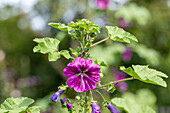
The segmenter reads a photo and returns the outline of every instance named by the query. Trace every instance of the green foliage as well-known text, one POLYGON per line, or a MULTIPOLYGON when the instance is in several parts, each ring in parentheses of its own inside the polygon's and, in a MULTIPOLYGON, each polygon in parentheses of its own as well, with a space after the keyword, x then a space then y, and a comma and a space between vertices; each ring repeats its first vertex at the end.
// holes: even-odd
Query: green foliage
POLYGON ((113 103, 117 106, 122 108, 129 113, 157 113, 153 110, 153 106, 154 108, 156 103, 156 98, 155 96, 150 90, 146 89, 141 89, 137 91, 137 94, 135 94, 128 92, 124 93, 121 98, 114 98, 110 101, 113 103))
POLYGON ((114 84, 110 84, 112 85, 107 86, 107 92, 113 93, 116 89, 114 86, 114 84))
POLYGON ((126 21, 130 22, 134 20, 137 21, 138 24, 142 25, 146 25, 151 16, 149 10, 142 6, 137 6, 136 4, 132 3, 130 4, 124 5, 117 10, 115 14, 116 18, 118 18, 123 17, 126 21))
POLYGON ((42 39, 37 38, 32 41, 34 41, 38 43, 38 45, 33 48, 34 53, 35 52, 38 52, 44 54, 48 54, 49 61, 55 61, 61 57, 62 54, 65 58, 69 59, 70 57, 69 51, 65 50, 61 50, 63 51, 59 52, 59 45, 60 41, 56 39, 50 38, 40 38, 42 39))
POLYGON ((104 62, 96 59, 95 61, 94 59, 94 63, 100 66, 101 68, 101 66, 108 67, 108 65, 104 62))
POLYGON ((157 51, 153 50, 155 49, 148 48, 144 45, 140 44, 132 44, 131 47, 133 51, 139 55, 139 57, 143 58, 150 64, 154 65, 158 65, 160 62, 159 63, 160 55, 157 51))
POLYGON ((7 98, 1 105, 0 108, 0 112, 3 113, 24 113, 28 111, 28 112, 33 113, 40 113, 40 107, 36 106, 30 107, 31 108, 27 107, 34 102, 34 100, 26 97, 21 97, 17 98, 9 97, 11 98, 7 98))
POLYGON ((66 58, 67 59, 69 59, 71 57, 68 50, 62 50, 61 49, 60 54, 66 58))
POLYGON ((77 21, 75 24, 72 20, 69 24, 68 23, 69 27, 80 29, 80 28, 84 28, 87 32, 88 33, 92 32, 96 33, 100 33, 100 27, 99 26, 94 24, 94 22, 90 22, 89 20, 83 19, 81 20, 77 20, 77 21))
POLYGON ((72 21, 68 23, 68 26, 64 25, 66 24, 56 23, 51 23, 47 24, 62 31, 68 32, 68 35, 69 33, 72 37, 73 41, 76 41, 81 43, 83 47, 84 48, 86 49, 90 47, 91 43, 94 39, 96 37, 97 33, 100 33, 100 28, 99 26, 94 24, 94 22, 90 22, 89 20, 83 19, 81 20, 77 20, 77 22, 74 22, 72 21))
POLYGON ((111 100, 112 102, 113 103, 117 106, 122 108, 128 113, 156 113, 151 107, 144 105, 139 105, 133 100, 125 98, 114 98, 111 100))
POLYGON ((111 40, 122 42, 130 43, 130 41, 136 41, 137 42, 138 41, 135 36, 127 32, 122 29, 117 27, 116 25, 116 27, 110 26, 105 26, 106 29, 111 40))
POLYGON ((52 26, 53 27, 62 31, 68 32, 68 30, 69 32, 71 28, 65 25, 66 24, 56 23, 49 23, 48 25, 52 26))
POLYGON ((133 69, 130 67, 126 68, 123 66, 120 67, 121 70, 125 72, 131 76, 135 77, 134 78, 144 82, 158 85, 165 87, 167 87, 167 86, 166 82, 160 77, 168 78, 169 77, 165 74, 159 71, 157 71, 153 69, 148 68, 148 66, 134 65, 132 65, 133 69))

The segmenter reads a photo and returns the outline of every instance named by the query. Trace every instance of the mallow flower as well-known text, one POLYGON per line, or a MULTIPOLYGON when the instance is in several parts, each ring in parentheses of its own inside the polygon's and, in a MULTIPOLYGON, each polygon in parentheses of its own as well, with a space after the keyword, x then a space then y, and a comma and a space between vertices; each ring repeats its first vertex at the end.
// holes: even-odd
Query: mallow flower
MULTIPOLYGON (((128 87, 127 83, 125 81, 121 82, 114 84, 115 87, 116 85, 119 86, 119 90, 120 92, 124 92, 127 91, 128 87)), ((126 76, 127 75, 123 72, 118 71, 114 72, 114 80, 116 81, 124 79, 126 76)))
POLYGON ((117 26, 124 29, 126 29, 132 26, 132 23, 130 22, 124 21, 126 20, 122 17, 118 18, 119 25, 117 26))
POLYGON ((102 113, 100 111, 100 107, 94 102, 91 103, 92 111, 91 113, 102 113))
POLYGON ((74 88, 75 91, 80 92, 86 92, 88 90, 93 90, 96 86, 97 85, 96 82, 99 82, 100 78, 100 73, 99 75, 100 68, 97 64, 93 64, 92 60, 90 59, 84 59, 80 57, 76 58, 75 58, 73 62, 68 64, 67 67, 64 68, 63 73, 64 76, 69 77, 67 80, 67 83, 70 88, 74 88))
POLYGON ((107 107, 111 113, 119 113, 119 112, 113 105, 109 104, 107 104, 107 107))
POLYGON ((63 90, 59 90, 53 94, 50 98, 50 100, 52 100, 55 104, 57 102, 60 96, 63 92, 63 90))
POLYGON ((102 10, 106 9, 108 7, 109 1, 110 0, 97 0, 96 3, 97 7, 102 10))

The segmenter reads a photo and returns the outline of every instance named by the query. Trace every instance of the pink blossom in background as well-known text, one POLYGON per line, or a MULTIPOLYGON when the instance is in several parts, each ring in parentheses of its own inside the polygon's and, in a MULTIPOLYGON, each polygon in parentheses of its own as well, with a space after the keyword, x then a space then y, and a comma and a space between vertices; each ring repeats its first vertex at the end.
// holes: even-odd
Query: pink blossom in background
POLYGON ((131 48, 127 47, 126 46, 124 53, 123 52, 122 57, 123 61, 127 62, 131 60, 132 54, 131 48))
MULTIPOLYGON (((118 71, 114 72, 114 80, 116 81, 124 79, 126 77, 126 73, 118 71)), ((127 91, 128 87, 127 83, 124 81, 122 82, 118 82, 120 83, 115 84, 116 87, 116 84, 119 88, 119 91, 122 92, 123 92, 127 91)))
POLYGON ((96 4, 98 8, 102 10, 107 9, 108 5, 110 0, 96 0, 96 4))
POLYGON ((122 17, 121 17, 119 18, 118 19, 118 27, 123 28, 121 29, 126 29, 132 26, 131 22, 124 21, 126 20, 122 17))

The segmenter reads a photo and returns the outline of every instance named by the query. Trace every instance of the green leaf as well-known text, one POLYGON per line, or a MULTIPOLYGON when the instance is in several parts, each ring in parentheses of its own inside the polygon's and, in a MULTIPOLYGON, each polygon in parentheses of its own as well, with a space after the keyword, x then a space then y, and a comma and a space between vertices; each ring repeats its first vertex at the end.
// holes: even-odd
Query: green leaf
POLYGON ((114 86, 114 84, 112 84, 107 87, 107 92, 113 93, 116 89, 114 86))
POLYGON ((49 23, 48 25, 52 26, 53 27, 62 31, 63 31, 67 32, 71 30, 71 28, 70 27, 65 25, 66 24, 56 23, 49 23))
POLYGON ((35 100, 26 97, 22 97, 16 98, 11 97, 9 98, 8 98, 1 104, 0 109, 0 113, 25 113, 27 110, 29 105, 33 103, 34 101, 35 100))
POLYGON ((71 57, 68 50, 64 50, 60 51, 60 54, 66 58, 67 59, 69 59, 71 57))
POLYGON ((34 100, 26 97, 17 97, 19 98, 15 98, 14 101, 19 107, 28 106, 33 103, 34 103, 34 100))
POLYGON ((114 98, 110 101, 113 103, 117 106, 122 108, 128 113, 156 113, 150 106, 146 105, 140 105, 137 103, 136 102, 132 97, 131 99, 125 98, 114 98))
POLYGON ((68 27, 77 28, 80 30, 79 28, 83 28, 83 29, 87 30, 88 33, 92 32, 96 33, 100 33, 100 26, 94 24, 94 22, 90 22, 90 21, 86 19, 81 19, 83 20, 77 20, 77 21, 75 24, 73 21, 68 24, 70 26, 68 27))
POLYGON ((71 51, 72 55, 75 55, 73 56, 78 57, 78 52, 75 50, 71 48, 68 49, 71 51))
POLYGON ((49 61, 56 61, 59 57, 60 59, 60 53, 58 52, 59 46, 60 41, 56 39, 50 38, 37 38, 32 41, 34 41, 38 43, 38 45, 33 48, 34 53, 35 52, 38 52, 43 54, 47 54, 45 53, 49 54, 49 61))
POLYGON ((142 106, 141 106, 137 113, 157 113, 149 106, 144 105, 142 106))
POLYGON ((131 101, 127 99, 121 98, 113 98, 111 101, 112 103, 119 107, 124 109, 126 112, 131 113, 137 113, 138 108, 139 110, 139 106, 137 106, 137 105, 132 99, 131 101))
POLYGON ((108 65, 104 62, 96 59, 95 61, 94 59, 94 63, 100 66, 100 67, 103 66, 108 68, 108 65))
POLYGON ((60 57, 60 52, 50 52, 49 55, 48 59, 50 60, 48 61, 54 61, 58 60, 61 56, 60 57))
POLYGON ((118 28, 116 25, 115 27, 111 26, 105 26, 106 29, 110 38, 111 39, 115 41, 123 42, 130 43, 130 41, 136 41, 137 42, 138 41, 134 35, 130 34, 130 33, 123 30, 124 29, 118 28))
POLYGON ((148 66, 134 65, 132 65, 133 69, 131 67, 125 68, 124 66, 120 67, 121 70, 125 72, 131 76, 135 77, 134 78, 144 82, 158 85, 165 87, 167 87, 167 86, 166 82, 160 77, 168 78, 169 77, 165 74, 159 71, 157 71, 153 69, 148 68, 148 66))
POLYGON ((18 107, 16 103, 14 102, 14 98, 10 97, 12 98, 8 98, 2 103, 0 108, 3 109, 7 110, 11 110, 18 107))
POLYGON ((40 113, 40 107, 38 106, 35 106, 31 107, 28 109, 30 112, 31 113, 40 113))

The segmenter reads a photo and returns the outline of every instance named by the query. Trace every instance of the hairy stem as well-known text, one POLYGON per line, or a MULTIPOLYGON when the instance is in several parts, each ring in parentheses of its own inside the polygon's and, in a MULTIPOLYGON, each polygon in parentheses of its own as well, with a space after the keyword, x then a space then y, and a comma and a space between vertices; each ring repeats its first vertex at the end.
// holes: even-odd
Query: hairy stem
POLYGON ((111 37, 108 37, 104 39, 97 42, 90 46, 91 47, 95 46, 96 45, 105 41, 111 37))
POLYGON ((105 99, 103 95, 97 90, 95 91, 98 92, 102 98, 103 100, 104 102, 105 100, 105 99))
POLYGON ((92 91, 90 91, 91 97, 92 102, 93 100, 93 96, 92 91))
POLYGON ((94 89, 101 89, 112 84, 113 84, 125 81, 132 80, 135 78, 133 77, 129 78, 126 78, 121 80, 108 83, 109 84, 102 85, 94 89))

